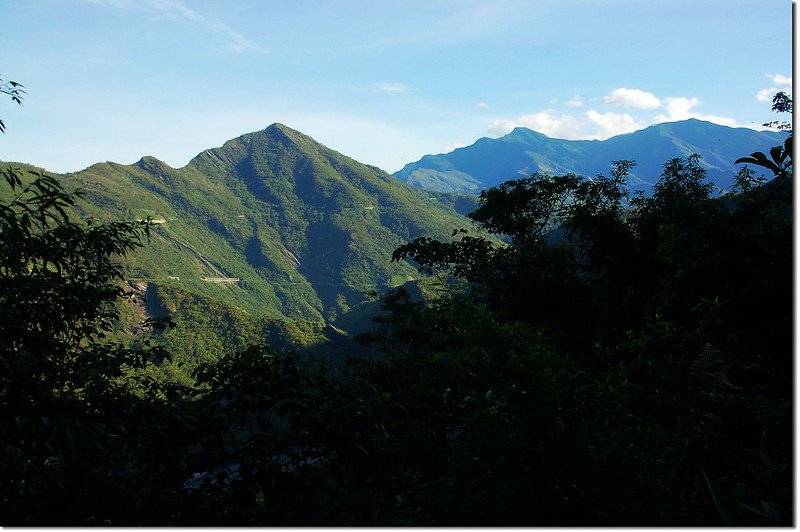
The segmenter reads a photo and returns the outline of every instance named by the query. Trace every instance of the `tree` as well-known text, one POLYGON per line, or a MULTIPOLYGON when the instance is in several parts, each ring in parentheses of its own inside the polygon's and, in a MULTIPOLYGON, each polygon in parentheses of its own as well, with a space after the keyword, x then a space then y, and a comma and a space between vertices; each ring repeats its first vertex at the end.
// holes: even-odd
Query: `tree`
POLYGON ((473 291, 505 319, 524 322, 536 326, 544 326, 554 342, 570 344, 574 350, 590 339, 595 327, 623 327, 617 320, 617 325, 601 323, 593 309, 600 299, 615 309, 620 298, 614 295, 622 278, 635 279, 637 275, 630 273, 631 255, 636 253, 631 228, 623 222, 624 206, 627 200, 624 178, 633 162, 620 160, 613 165, 611 177, 597 176, 591 180, 572 174, 561 176, 535 174, 528 178, 510 181, 481 193, 481 207, 468 215, 485 229, 506 239, 509 244, 498 247, 485 238, 469 236, 465 231, 453 232, 460 239, 447 243, 421 238, 398 248, 393 255, 393 260, 412 258, 423 272, 441 271, 450 272, 464 279, 473 291))
POLYGON ((0 332, 0 445, 2 516, 3 524, 104 524, 104 516, 117 514, 133 479, 127 469, 141 467, 150 458, 144 450, 159 445, 160 440, 146 442, 163 418, 156 405, 163 403, 163 390, 141 370, 165 357, 165 353, 146 341, 127 345, 109 339, 117 315, 114 303, 125 294, 120 286, 121 268, 114 258, 139 247, 150 229, 146 222, 118 222, 103 224, 91 219, 85 224, 73 222, 68 211, 76 206, 77 194, 65 192, 55 178, 44 174, 26 174, 15 168, 2 169, 2 197, 11 198, 0 204, 0 332), (144 419, 149 430, 141 431, 144 419))
MULTIPOLYGON (((773 112, 782 113, 792 113, 793 109, 793 102, 791 96, 784 92, 777 92, 773 98, 772 109, 773 112)), ((766 127, 775 127, 780 130, 791 129, 791 124, 784 121, 772 121, 762 124, 766 127)))
MULTIPOLYGON (((791 504, 791 326, 792 162, 786 146, 775 148, 775 180, 760 184, 741 174, 742 186, 734 193, 716 198, 697 156, 668 160, 651 196, 627 197, 623 181, 630 162, 616 164, 609 177, 541 176, 512 181, 481 193, 481 206, 470 215, 487 230, 505 236, 508 245, 498 246, 456 230, 453 243, 421 238, 397 248, 393 260, 413 259, 421 272, 457 275, 466 287, 424 307, 389 297, 381 344, 392 357, 380 373, 400 382, 404 375, 425 375, 421 390, 410 383, 384 385, 400 404, 436 404, 422 400, 426 389, 463 389, 462 398, 490 397, 498 402, 475 417, 448 418, 440 407, 424 417, 450 420, 438 430, 456 437, 436 443, 435 432, 427 433, 428 448, 436 445, 451 468, 443 472, 452 501, 469 501, 474 523, 488 515, 493 524, 735 524, 784 523, 791 504), (535 382, 543 393, 535 398, 542 409, 511 399, 525 384, 535 382), (484 483, 493 487, 481 495, 502 494, 489 508, 469 496, 466 486, 478 491, 484 483), (530 486, 513 473, 528 470, 551 487, 530 486), (504 471, 495 453, 514 459, 516 471, 504 471), (504 373, 505 364, 522 359, 525 365, 504 373), (521 449, 535 449, 543 461, 528 458, 521 449), (505 505, 525 493, 527 505, 505 505), (471 375, 478 376, 477 386, 465 387, 471 375), (530 425, 539 429, 528 433, 517 428, 530 425), (754 458, 761 449, 768 460, 754 458), (449 362, 448 371, 434 360, 449 362), (581 471, 568 467, 580 462, 581 471)), ((426 506, 417 498, 413 502, 437 517, 425 522, 463 523, 442 498, 426 506)), ((393 434, 386 418, 377 423, 393 434)))

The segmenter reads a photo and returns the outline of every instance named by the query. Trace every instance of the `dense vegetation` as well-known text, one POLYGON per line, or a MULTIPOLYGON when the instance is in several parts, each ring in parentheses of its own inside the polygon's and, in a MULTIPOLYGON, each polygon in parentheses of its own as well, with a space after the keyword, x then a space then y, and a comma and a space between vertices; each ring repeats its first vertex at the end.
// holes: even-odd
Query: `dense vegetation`
MULTIPOLYGON (((170 378, 189 383, 194 362, 213 360, 254 343, 266 342, 278 348, 286 342, 269 324, 283 319, 283 329, 295 331, 296 346, 336 343, 339 334, 324 325, 333 322, 367 299, 365 292, 385 290, 419 276, 411 265, 387 260, 395 246, 422 235, 445 237, 452 226, 464 220, 453 208, 459 201, 431 195, 399 182, 379 169, 356 162, 281 124, 231 140, 219 148, 204 151, 183 168, 175 169, 149 156, 131 165, 100 163, 74 174, 56 176, 65 189, 80 189, 84 194, 65 210, 74 219, 94 217, 105 223, 152 218, 149 243, 120 258, 127 289, 142 293, 133 308, 123 308, 119 332, 137 331, 140 319, 171 314, 177 327, 155 338, 176 357, 157 371, 170 378), (295 325, 303 321, 304 332, 295 325)), ((0 200, 10 201, 13 195, 10 189, 1 189, 0 200)), ((39 171, 22 165, 21 170, 39 171)))
MULTIPOLYGON (((119 341, 116 321, 126 264, 113 260, 147 244, 148 222, 74 223, 67 211, 77 200, 45 174, 26 178, 12 168, 2 174, 11 199, 0 204, 0 335, 0 513, 2 525, 792 525, 792 138, 768 154, 754 153, 746 161, 771 172, 768 182, 746 167, 737 174, 735 191, 717 198, 697 158, 667 160, 651 196, 628 197, 625 180, 633 162, 617 161, 608 177, 533 175, 485 191, 470 218, 500 239, 456 229, 452 242, 420 237, 394 250, 394 262, 410 260, 433 280, 434 297, 413 297, 403 288, 387 292, 375 329, 362 338, 383 356, 361 356, 353 349, 325 363, 299 349, 251 346, 193 364, 189 380, 163 379, 168 352, 140 334, 134 344, 119 341)), ((171 341, 258 342, 260 326, 244 318, 217 340, 189 335, 171 341)), ((166 286, 160 300, 167 307, 188 306, 201 315, 210 311, 188 291, 166 286)), ((152 320, 142 326, 149 335, 171 335, 169 320, 152 320)), ((273 334, 295 335, 279 322, 272 322, 273 334)), ((294 325, 314 337, 313 326, 294 325)))

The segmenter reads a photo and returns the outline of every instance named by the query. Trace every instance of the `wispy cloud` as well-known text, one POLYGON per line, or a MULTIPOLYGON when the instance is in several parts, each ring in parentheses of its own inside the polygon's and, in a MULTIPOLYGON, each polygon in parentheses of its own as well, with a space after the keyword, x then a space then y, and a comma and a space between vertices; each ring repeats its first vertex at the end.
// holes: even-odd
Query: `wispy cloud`
POLYGON ((566 106, 571 107, 578 107, 583 106, 583 102, 580 96, 575 96, 569 100, 565 103, 566 106))
POLYGON ((476 104, 477 109, 478 108, 485 109, 491 107, 489 103, 485 102, 480 102, 476 104))
POLYGON ((381 82, 374 85, 379 90, 388 94, 401 94, 409 92, 411 90, 410 87, 400 83, 390 82, 381 82))
POLYGON ((204 30, 221 36, 228 40, 230 49, 238 53, 250 52, 261 53, 269 53, 270 51, 258 45, 243 35, 217 19, 203 15, 191 8, 179 0, 85 0, 96 5, 119 9, 145 11, 179 19, 189 22, 204 30))

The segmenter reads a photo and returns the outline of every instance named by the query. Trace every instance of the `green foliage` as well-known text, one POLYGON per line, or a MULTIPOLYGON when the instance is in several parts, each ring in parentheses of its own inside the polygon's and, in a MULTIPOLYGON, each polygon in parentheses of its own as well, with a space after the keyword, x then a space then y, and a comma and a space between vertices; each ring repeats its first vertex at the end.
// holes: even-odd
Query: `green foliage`
MULTIPOLYGON (((777 92, 773 98, 772 111, 779 113, 793 113, 793 101, 791 96, 784 92, 777 92)), ((776 121, 771 121, 762 125, 769 127, 775 127, 780 130, 792 129, 792 125, 788 122, 776 121)))
MULTIPOLYGON (((450 207, 374 168, 355 162, 278 123, 268 128, 227 142, 223 147, 201 153, 184 168, 175 169, 149 156, 132 165, 97 164, 81 172, 59 177, 66 186, 81 188, 85 193, 65 210, 73 216, 94 217, 106 223, 152 218, 149 243, 118 259, 125 280, 146 286, 148 303, 135 312, 126 311, 132 321, 119 330, 136 330, 136 321, 151 314, 152 307, 168 302, 178 328, 154 338, 174 353, 176 361, 163 369, 181 382, 189 382, 193 361, 207 361, 254 343, 269 342, 259 330, 261 320, 299 320, 317 323, 320 328, 327 321, 341 320, 346 310, 364 301, 365 291, 382 290, 419 276, 411 265, 385 260, 397 245, 422 234, 443 238, 448 228, 464 220, 450 207)), ((0 198, 11 198, 0 190, 0 198)), ((300 337, 297 345, 308 343, 300 337)))
MULTIPOLYGON (((775 127, 780 130, 790 130, 790 135, 787 137, 782 146, 776 146, 769 150, 769 158, 762 152, 754 152, 750 156, 737 159, 736 164, 749 163, 766 168, 772 172, 777 177, 787 177, 790 173, 790 169, 792 165, 793 143, 792 125, 787 122, 774 121, 762 124, 767 127, 775 127)), ((774 95, 773 101, 772 110, 779 113, 792 113, 793 103, 792 97, 784 92, 779 92, 774 95)))
MULTIPOLYGON (((0 205, 0 232, 2 239, 0 262, 1 303, 4 319, 1 324, 4 341, 3 372, 8 380, 3 388, 7 399, 27 404, 34 401, 24 393, 10 393, 8 387, 21 384, 35 387, 27 392, 54 390, 86 390, 119 375, 112 361, 94 352, 83 352, 83 340, 99 341, 110 332, 115 315, 112 304, 123 292, 113 281, 121 277, 121 269, 113 260, 114 255, 123 254, 139 246, 148 229, 145 223, 123 222, 101 225, 91 220, 84 226, 69 221, 64 209, 74 203, 74 196, 63 192, 53 177, 40 174, 26 184, 18 170, 9 168, 1 172, 5 183, 15 194, 12 202, 0 205), (36 373, 38 377, 13 375, 23 367, 36 373), (88 374, 102 382, 80 382, 88 374), (25 365, 16 365, 17 359, 25 360, 25 365)), ((125 363, 139 365, 135 357, 125 363)))
MULTIPOLYGON (((468 397, 509 408, 487 417, 497 424, 476 439, 462 439, 470 430, 479 435, 486 418, 471 419, 455 437, 467 452, 459 456, 451 440, 430 436, 425 447, 440 449, 436 459, 418 461, 420 473, 444 462, 467 468, 462 486, 456 474, 439 470, 435 485, 447 487, 448 498, 412 482, 401 498, 413 505, 393 514, 398 523, 584 525, 649 525, 772 524, 791 507, 791 381, 791 198, 791 159, 773 170, 775 177, 770 183, 758 183, 747 170, 740 171, 738 192, 715 198, 697 157, 668 160, 651 196, 628 199, 623 180, 632 163, 621 161, 613 167, 611 177, 539 176, 509 182, 481 194, 482 206, 470 216, 491 232, 505 234, 509 245, 499 247, 462 233, 453 243, 420 238, 397 249, 394 260, 412 259, 423 273, 447 272, 460 278, 465 287, 427 308, 399 294, 386 299, 388 315, 372 340, 390 354, 382 374, 437 375, 425 360, 463 359, 485 385, 483 393, 473 389, 468 397), (524 385, 516 377, 538 385, 540 410, 503 399, 503 385, 524 385), (517 352, 538 353, 539 364, 530 359, 495 382, 490 376, 517 352), (475 350, 490 351, 497 344, 503 354, 486 368, 469 356, 475 350), (535 474, 538 483, 532 487, 514 473, 535 474), (757 499, 771 511, 753 511, 757 499), (538 428, 532 435, 518 428, 532 425, 538 428), (515 471, 501 469, 508 459, 515 471), (534 459, 522 453, 535 449, 534 459), (522 496, 526 504, 511 503, 522 496)), ((431 389, 458 389, 449 384, 424 382, 418 388, 409 382, 397 387, 426 405, 434 404, 431 389)), ((408 424, 429 426, 436 411, 408 424)))
MULTIPOLYGON (((112 258, 139 247, 148 230, 147 223, 123 222, 102 225, 91 220, 85 225, 71 221, 65 211, 77 201, 75 195, 64 192, 55 178, 41 174, 26 176, 14 167, 2 170, 3 186, 11 191, 13 200, 0 204, 0 335, 4 339, 0 351, 0 462, 2 466, 2 521, 6 524, 28 524, 50 518, 49 523, 63 523, 72 515, 81 515, 81 522, 101 524, 102 504, 123 496, 127 478, 113 478, 125 467, 140 467, 141 456, 134 458, 112 438, 131 430, 129 415, 134 411, 160 399, 153 382, 141 371, 167 355, 144 340, 128 347, 109 341, 116 314, 113 302, 123 294, 116 282, 122 271, 112 258), (91 503, 81 497, 98 497, 91 503), (112 480, 119 485, 110 489, 112 480)), ((128 443, 147 446, 146 442, 137 441, 128 443)))
POLYGON ((793 137, 789 136, 782 146, 773 147, 770 151, 770 158, 761 152, 754 152, 748 157, 744 157, 737 159, 736 163, 748 163, 757 165, 766 168, 777 175, 784 175, 792 165, 792 141, 793 137))

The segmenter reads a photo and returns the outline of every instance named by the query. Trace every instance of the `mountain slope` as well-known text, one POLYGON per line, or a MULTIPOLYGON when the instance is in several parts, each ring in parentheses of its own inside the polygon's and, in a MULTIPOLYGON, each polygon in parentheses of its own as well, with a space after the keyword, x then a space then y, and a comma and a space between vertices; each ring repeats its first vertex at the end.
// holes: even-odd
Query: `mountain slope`
POLYGON ((781 144, 786 134, 769 131, 757 131, 744 128, 732 128, 694 119, 684 121, 658 124, 636 132, 613 137, 603 141, 554 139, 540 133, 521 127, 498 139, 482 138, 470 146, 457 149, 449 154, 427 155, 418 161, 407 165, 393 175, 403 181, 421 188, 445 192, 478 192, 507 180, 527 176, 535 172, 557 174, 570 172, 590 176, 608 172, 611 161, 629 158, 638 162, 629 179, 632 188, 648 191, 657 180, 663 164, 671 158, 699 153, 710 178, 723 189, 731 186, 736 169, 733 161, 754 151, 768 151, 770 147, 781 144))
POLYGON ((61 178, 65 187, 85 190, 80 213, 105 221, 151 217, 154 221, 152 238, 146 246, 124 260, 127 278, 133 282, 154 284, 161 290, 175 290, 208 298, 258 317, 304 319, 319 323, 327 321, 365 299, 364 291, 385 289, 417 276, 416 270, 407 263, 390 263, 391 252, 402 243, 422 235, 446 238, 454 227, 468 223, 452 207, 429 194, 402 183, 381 170, 352 160, 279 123, 226 142, 222 147, 204 151, 183 168, 175 169, 149 156, 132 165, 101 163, 61 178))

